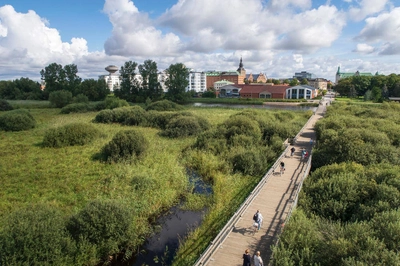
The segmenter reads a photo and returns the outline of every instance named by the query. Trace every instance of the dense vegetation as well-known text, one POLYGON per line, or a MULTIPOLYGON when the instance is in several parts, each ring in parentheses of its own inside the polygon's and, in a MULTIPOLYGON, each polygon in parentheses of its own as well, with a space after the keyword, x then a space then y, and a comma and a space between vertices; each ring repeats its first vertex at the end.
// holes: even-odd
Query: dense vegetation
POLYGON ((400 105, 395 103, 386 103, 378 105, 356 105, 349 103, 337 103, 328 109, 326 116, 316 124, 317 146, 313 153, 313 164, 316 168, 306 180, 299 198, 299 205, 290 222, 286 224, 278 246, 273 249, 274 265, 399 265, 400 215, 399 207, 400 203, 400 145, 399 141, 400 105))
POLYGON ((396 74, 391 74, 387 76, 377 74, 373 76, 357 76, 357 75, 347 78, 339 80, 338 84, 337 84, 332 88, 342 96, 346 96, 353 98, 359 97, 363 97, 365 101, 369 101, 380 102, 386 101, 390 97, 400 97, 400 75, 396 74))
POLYGON ((0 265, 94 265, 108 260, 127 259, 134 254, 155 229, 155 221, 162 213, 183 200, 183 208, 202 209, 207 206, 207 213, 202 224, 187 237, 175 259, 174 265, 189 265, 193 263, 260 179, 275 155, 282 149, 282 141, 299 130, 309 117, 311 113, 257 110, 219 109, 187 109, 183 111, 147 111, 137 106, 109 109, 111 121, 94 121, 104 111, 83 113, 61 114, 59 108, 31 109, 31 114, 37 122, 37 126, 27 131, 15 132, 3 132, 0 144, 0 156, 7 159, 0 160, 2 190, 0 206, 0 265), (65 132, 84 134, 81 126, 76 130, 65 130, 76 123, 90 126, 103 134, 84 143, 72 146, 59 145, 60 148, 42 147, 46 134, 62 137, 65 132), (213 186, 214 194, 210 197, 192 193, 187 173, 188 168, 196 171, 213 186), (111 160, 109 164, 100 159, 108 146, 113 151, 133 143, 126 152, 133 156, 126 160, 111 160), (253 167, 252 173, 244 171, 250 162, 239 160, 249 152, 258 157, 263 150, 271 151, 269 157, 253 167), (187 125, 198 125, 199 134, 186 134, 177 138, 163 137, 164 130, 181 128, 185 130, 187 125), (208 135, 211 141, 220 141, 221 145, 215 150, 204 141, 208 135), (144 114, 144 120, 138 120, 138 114, 144 114), (217 136, 216 130, 221 130, 222 135, 217 136))

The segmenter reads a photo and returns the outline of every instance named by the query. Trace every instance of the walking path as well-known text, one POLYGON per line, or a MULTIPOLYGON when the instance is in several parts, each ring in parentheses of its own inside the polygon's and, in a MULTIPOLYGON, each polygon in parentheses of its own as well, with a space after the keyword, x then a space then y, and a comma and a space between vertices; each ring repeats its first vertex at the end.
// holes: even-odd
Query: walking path
POLYGON ((261 182, 265 182, 245 210, 240 214, 240 218, 235 222, 232 228, 214 250, 204 259, 200 258, 196 265, 218 266, 223 265, 241 266, 243 263, 242 255, 247 247, 250 251, 252 259, 256 251, 260 251, 265 265, 268 265, 271 258, 271 246, 276 238, 292 206, 297 199, 296 189, 300 182, 302 182, 307 167, 306 160, 301 160, 301 151, 304 147, 310 154, 315 137, 314 124, 325 114, 327 101, 322 100, 316 112, 303 128, 302 132, 298 136, 295 143, 286 149, 286 153, 282 160, 285 164, 285 171, 281 176, 280 172, 280 162, 275 163, 276 168, 274 172, 270 171, 269 177, 264 177, 261 182), (263 221, 260 231, 254 232, 252 226, 254 213, 259 210, 263 216, 263 221), (293 156, 290 156, 290 148, 295 147, 295 152, 293 156))

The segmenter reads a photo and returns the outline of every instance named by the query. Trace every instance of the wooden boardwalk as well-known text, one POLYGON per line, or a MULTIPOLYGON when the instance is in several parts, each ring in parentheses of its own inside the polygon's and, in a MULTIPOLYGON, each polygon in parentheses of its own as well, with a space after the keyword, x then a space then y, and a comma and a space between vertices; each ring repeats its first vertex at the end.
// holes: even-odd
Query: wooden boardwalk
MULTIPOLYGON (((217 246, 208 259, 198 261, 197 265, 217 266, 224 265, 241 266, 243 263, 242 256, 246 248, 249 249, 252 257, 256 251, 260 251, 265 265, 268 265, 271 258, 271 246, 274 242, 293 204, 297 187, 304 177, 307 165, 304 160, 301 160, 301 150, 304 148, 311 152, 312 147, 315 136, 314 126, 318 119, 322 117, 326 109, 326 104, 323 100, 321 105, 318 107, 316 112, 310 119, 298 135, 295 143, 286 150, 286 154, 279 159, 285 163, 285 171, 281 176, 279 172, 279 166, 275 169, 275 173, 270 172, 269 176, 261 181, 265 183, 258 191, 251 202, 241 214, 239 219, 235 221, 234 225, 222 242, 217 246), (258 209, 264 218, 260 231, 254 233, 252 227, 253 222, 252 217, 258 209), (294 156, 290 156, 290 148, 294 146, 296 150, 294 156)), ((279 165, 279 161, 274 165, 279 165)))

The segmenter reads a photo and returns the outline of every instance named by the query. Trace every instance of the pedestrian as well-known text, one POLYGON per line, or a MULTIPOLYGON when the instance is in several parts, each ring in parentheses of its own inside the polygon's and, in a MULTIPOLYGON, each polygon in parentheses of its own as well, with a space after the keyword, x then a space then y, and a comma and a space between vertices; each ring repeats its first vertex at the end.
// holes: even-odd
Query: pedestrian
POLYGON ((295 151, 295 148, 293 146, 291 149, 291 156, 293 156, 295 151))
POLYGON ((302 157, 300 158, 304 159, 305 157, 306 152, 305 148, 303 148, 302 153, 302 157))
POLYGON ((283 174, 285 170, 285 164, 282 160, 280 163, 280 173, 283 174))
POLYGON ((249 249, 246 249, 244 254, 243 255, 243 266, 251 266, 251 255, 249 253, 249 249))
POLYGON ((263 218, 262 214, 258 211, 258 221, 257 219, 258 226, 258 230, 260 230, 263 220, 263 218))
POLYGON ((254 265, 257 266, 263 266, 263 261, 260 255, 260 251, 259 252, 258 250, 254 256, 254 265))
POLYGON ((307 150, 304 156, 305 156, 305 159, 307 159, 308 155, 309 155, 307 150))

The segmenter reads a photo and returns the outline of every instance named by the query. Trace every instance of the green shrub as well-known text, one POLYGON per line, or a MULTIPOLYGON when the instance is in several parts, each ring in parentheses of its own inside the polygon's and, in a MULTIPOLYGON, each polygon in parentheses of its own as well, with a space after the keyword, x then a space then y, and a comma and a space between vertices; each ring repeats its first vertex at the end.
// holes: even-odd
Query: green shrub
POLYGON ((112 111, 114 110, 106 109, 99 112, 94 119, 94 122, 101 123, 111 123, 115 122, 115 113, 112 111))
POLYGON ((96 246, 100 253, 100 256, 104 258, 108 255, 112 255, 121 252, 125 252, 125 255, 129 255, 129 249, 132 248, 134 241, 137 241, 137 237, 132 230, 133 226, 132 225, 133 215, 130 209, 121 203, 113 200, 96 200, 87 205, 78 213, 70 219, 67 225, 68 230, 72 236, 78 243, 83 239, 96 246))
POLYGON ((88 103, 89 101, 88 97, 85 95, 83 94, 79 94, 77 95, 73 98, 73 102, 76 103, 88 103))
POLYGON ((15 211, 8 216, 3 224, 0 233, 0 265, 70 265, 74 265, 73 258, 75 250, 75 246, 66 229, 65 224, 65 220, 60 212, 54 208, 44 205, 36 205, 15 211))
POLYGON ((103 147, 101 152, 105 160, 109 162, 115 162, 128 161, 139 158, 145 151, 148 147, 148 143, 147 139, 136 130, 129 130, 125 131, 121 131, 116 134, 110 142, 103 147))
POLYGON ((161 135, 166 136, 172 138, 184 137, 197 135, 203 131, 199 123, 197 118, 192 116, 178 116, 170 121, 167 125, 165 130, 161 132, 161 135))
POLYGON ((112 109, 127 106, 129 106, 129 103, 127 101, 114 96, 109 96, 105 99, 104 103, 105 107, 104 109, 112 109))
POLYGON ((32 115, 30 114, 28 110, 24 109, 16 109, 18 110, 14 110, 8 111, 0 115, 0 129, 7 131, 18 131, 27 130, 35 127, 36 123, 36 121, 32 115))
POLYGON ((44 136, 42 145, 45 147, 55 147, 57 148, 67 146, 84 145, 91 142, 97 137, 98 137, 100 133, 93 125, 84 123, 73 123, 64 126, 47 130, 44 136))
POLYGON ((222 136, 221 135, 219 131, 215 130, 209 130, 202 133, 198 136, 194 145, 192 146, 195 148, 207 151, 211 151, 214 155, 220 154, 226 151, 227 151, 227 143, 226 139, 222 136))
POLYGON ((7 101, 6 100, 0 99, 0 111, 6 111, 13 110, 13 108, 11 104, 7 101))
POLYGON ((265 173, 267 165, 266 164, 266 160, 263 159, 263 154, 259 153, 261 152, 257 150, 249 150, 238 153, 232 157, 231 161, 233 166, 233 170, 237 172, 240 172, 246 175, 259 176, 265 173))
POLYGON ((126 125, 134 125, 132 126, 146 125, 147 123, 147 119, 146 112, 142 107, 138 106, 133 106, 128 109, 128 110, 124 115, 122 123, 126 125))
POLYGON ((146 108, 147 111, 151 110, 160 111, 179 111, 184 109, 184 107, 171 101, 167 100, 163 100, 155 102, 149 104, 146 108))
POLYGON ((61 113, 63 114, 76 113, 83 113, 87 112, 96 111, 96 106, 95 104, 83 103, 71 103, 73 104, 69 104, 61 109, 61 113))
POLYGON ((72 102, 72 94, 70 91, 62 90, 58 90, 60 91, 55 91, 50 93, 49 96, 50 105, 57 108, 61 108, 67 105, 72 102))
POLYGON ((253 142, 259 142, 261 139, 261 131, 259 126, 257 122, 249 119, 248 117, 241 115, 239 116, 234 116, 225 121, 220 127, 220 129, 224 134, 229 144, 231 144, 234 136, 239 135, 244 135, 249 137, 253 139, 253 142))

